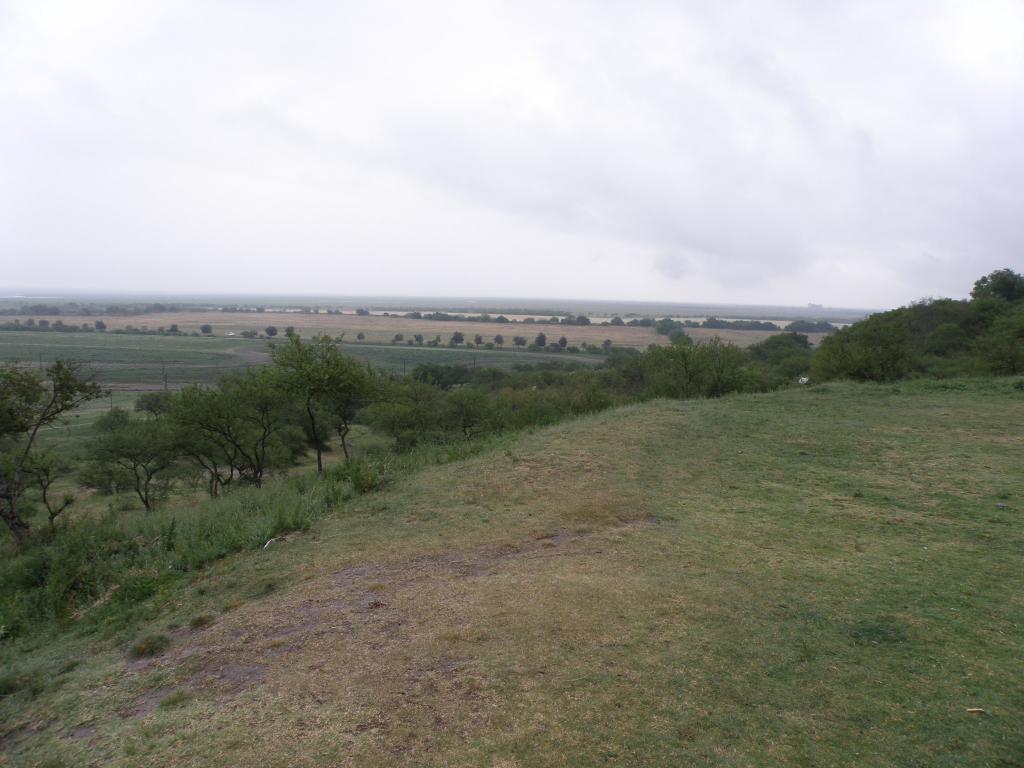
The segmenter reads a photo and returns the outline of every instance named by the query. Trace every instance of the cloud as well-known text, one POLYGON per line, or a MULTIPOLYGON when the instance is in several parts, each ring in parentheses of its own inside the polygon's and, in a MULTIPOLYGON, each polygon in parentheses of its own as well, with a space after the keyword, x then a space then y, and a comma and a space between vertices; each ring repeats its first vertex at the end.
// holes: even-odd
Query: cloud
POLYGON ((333 4, 107 2, 96 4, 28 0, 7 4, 0 18, 0 183, 0 280, 14 287, 550 296, 887 306, 928 295, 964 295, 979 274, 1024 262, 1024 235, 1016 221, 1024 164, 1024 9, 1016 2, 809 3, 619 4, 463 2, 434 6, 413 3, 333 4))

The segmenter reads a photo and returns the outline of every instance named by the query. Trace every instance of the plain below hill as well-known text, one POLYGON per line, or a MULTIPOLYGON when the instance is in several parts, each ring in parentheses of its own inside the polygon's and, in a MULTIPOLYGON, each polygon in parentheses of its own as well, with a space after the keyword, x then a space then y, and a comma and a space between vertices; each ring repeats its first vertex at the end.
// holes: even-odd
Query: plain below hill
POLYGON ((1011 766, 1022 760, 1024 602, 1020 587, 1024 564, 1023 392, 1007 379, 873 385, 835 384, 710 401, 654 402, 621 408, 507 440, 468 460, 421 470, 262 551, 233 556, 199 573, 176 593, 151 598, 149 632, 166 632, 171 644, 151 658, 130 660, 123 640, 70 635, 8 647, 3 658, 11 679, 38 681, 31 686, 8 685, 0 702, 0 764, 67 766, 758 766, 1011 766))

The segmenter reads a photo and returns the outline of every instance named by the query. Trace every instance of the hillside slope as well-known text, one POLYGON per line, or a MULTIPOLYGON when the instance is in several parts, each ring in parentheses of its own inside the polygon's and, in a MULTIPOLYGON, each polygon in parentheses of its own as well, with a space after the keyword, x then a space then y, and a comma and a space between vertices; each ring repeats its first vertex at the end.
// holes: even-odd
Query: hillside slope
POLYGON ((0 734, 0 765, 342 766, 1015 765, 1024 760, 1023 590, 1024 393, 998 381, 889 387, 835 385, 716 401, 656 402, 623 408, 524 436, 464 462, 428 469, 360 502, 306 534, 218 563, 167 606, 175 625, 169 650, 151 660, 127 661, 124 648, 73 638, 34 650, 24 664, 49 671, 51 682, 30 699, 7 697, 0 734), (239 605, 211 605, 212 584, 252 584, 252 599, 239 605))

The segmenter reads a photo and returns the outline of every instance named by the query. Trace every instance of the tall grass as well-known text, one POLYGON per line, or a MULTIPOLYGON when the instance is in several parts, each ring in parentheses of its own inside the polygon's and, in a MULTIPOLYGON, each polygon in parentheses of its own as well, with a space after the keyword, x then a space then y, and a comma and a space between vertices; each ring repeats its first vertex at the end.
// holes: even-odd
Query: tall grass
POLYGON ((262 489, 240 488, 223 497, 152 512, 109 513, 101 518, 76 520, 52 534, 38 536, 22 554, 5 558, 0 567, 0 638, 14 637, 49 624, 63 625, 75 619, 83 629, 124 626, 147 612, 146 602, 186 574, 237 551, 259 549, 270 539, 287 532, 306 530, 314 520, 329 513, 355 492, 342 478, 302 476, 275 482, 262 489))

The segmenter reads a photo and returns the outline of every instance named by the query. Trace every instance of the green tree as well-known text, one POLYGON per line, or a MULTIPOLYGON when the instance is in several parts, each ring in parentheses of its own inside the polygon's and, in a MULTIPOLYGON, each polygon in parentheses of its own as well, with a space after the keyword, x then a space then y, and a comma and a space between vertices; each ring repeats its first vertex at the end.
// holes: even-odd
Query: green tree
POLYGON ((317 336, 308 344, 293 336, 286 345, 276 346, 271 353, 274 365, 281 373, 284 386, 299 402, 304 415, 303 425, 311 446, 316 451, 318 472, 323 472, 323 453, 328 447, 328 437, 331 427, 338 434, 346 459, 350 458, 346 439, 355 413, 366 401, 372 388, 372 378, 356 360, 341 353, 338 342, 328 336, 317 336))
POLYGON ((211 335, 213 331, 211 324, 202 324, 200 327, 200 332, 204 335, 211 335))
POLYGON ((72 468, 70 462, 64 457, 51 450, 45 450, 32 453, 26 466, 26 473, 32 478, 32 483, 40 493, 43 504, 47 511, 49 528, 53 532, 56 527, 56 519, 75 501, 75 497, 69 493, 62 494, 58 501, 51 494, 53 485, 60 479, 69 475, 72 468))
POLYGON ((975 282, 971 295, 973 299, 986 298, 999 298, 1012 302, 1024 299, 1024 275, 1018 274, 1011 269, 1007 268, 994 271, 975 282))
POLYGON ((174 439, 168 423, 162 418, 132 419, 130 413, 121 409, 114 409, 98 419, 95 426, 96 433, 86 446, 85 452, 88 462, 82 477, 87 486, 108 492, 129 487, 134 491, 146 510, 151 510, 169 494, 171 485, 170 475, 178 456, 174 439))
POLYGON ((568 346, 568 342, 567 337, 563 336, 558 339, 558 346, 564 350, 568 346))
POLYGON ((13 536, 18 547, 22 547, 30 531, 30 525, 22 513, 21 502, 31 479, 30 468, 37 439, 41 430, 52 425, 84 403, 101 396, 104 392, 92 379, 82 373, 81 367, 74 362, 59 360, 45 370, 45 375, 10 364, 0 365, 0 516, 13 536))
POLYGON ((540 348, 546 347, 547 343, 547 339, 546 335, 542 332, 537 334, 534 341, 534 345, 540 348))
MULTIPOLYGON (((260 488, 268 470, 292 465, 304 452, 302 430, 296 426, 300 421, 293 400, 278 371, 270 367, 223 375, 216 388, 187 387, 176 394, 169 412, 174 424, 182 453, 209 471, 217 465, 220 478, 224 476, 224 461, 230 462, 229 476, 260 488)), ((224 484, 219 480, 211 477, 211 485, 224 484)))
POLYGON ((464 341, 464 335, 461 331, 457 331, 452 333, 450 343, 453 345, 461 345, 464 341))
POLYGON ((496 334, 494 337, 494 344, 499 347, 503 346, 505 340, 503 334, 496 334))
POLYGON ((278 329, 274 325, 270 325, 265 328, 265 335, 272 338, 278 336, 278 329))

